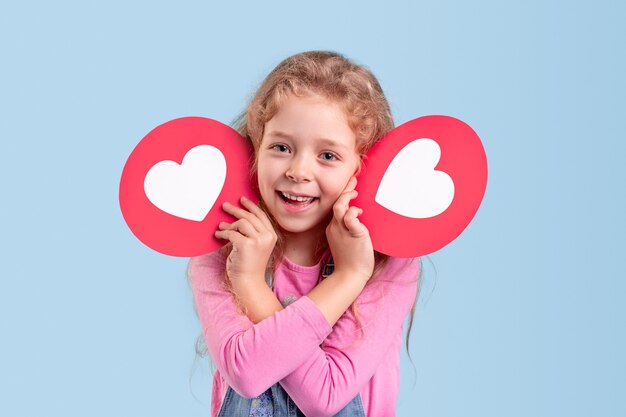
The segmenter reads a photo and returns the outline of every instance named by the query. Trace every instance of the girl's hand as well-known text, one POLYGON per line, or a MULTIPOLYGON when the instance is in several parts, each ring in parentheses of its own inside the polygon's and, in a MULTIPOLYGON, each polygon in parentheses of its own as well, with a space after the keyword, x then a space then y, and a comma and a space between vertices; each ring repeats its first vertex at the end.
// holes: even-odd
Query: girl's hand
POLYGON ((358 220, 358 215, 362 214, 362 209, 354 206, 350 207, 348 203, 358 195, 355 189, 357 182, 356 178, 352 177, 342 193, 333 206, 333 217, 326 229, 326 235, 335 265, 335 270, 352 275, 360 276, 367 282, 373 273, 374 263, 374 251, 368 229, 358 220))
POLYGON ((233 248, 227 260, 226 269, 229 279, 233 282, 248 279, 259 279, 264 281, 266 267, 277 240, 277 236, 271 223, 265 212, 246 197, 241 197, 241 203, 247 210, 239 208, 229 203, 224 203, 223 207, 224 211, 239 219, 232 223, 220 222, 219 230, 214 233, 217 238, 229 240, 232 244, 233 248))

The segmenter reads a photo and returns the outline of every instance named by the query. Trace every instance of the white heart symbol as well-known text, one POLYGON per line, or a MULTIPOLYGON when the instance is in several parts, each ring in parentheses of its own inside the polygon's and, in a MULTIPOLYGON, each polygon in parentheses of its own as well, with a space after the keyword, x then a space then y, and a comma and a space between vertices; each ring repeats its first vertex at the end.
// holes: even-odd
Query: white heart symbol
POLYGON ((417 218, 427 218, 436 216, 446 210, 450 205, 454 196, 454 183, 448 174, 434 169, 439 161, 441 154, 440 148, 436 141, 426 138, 421 138, 413 141, 406 145, 394 158, 384 174, 374 200, 388 209, 406 217, 417 218))
POLYGON ((211 209, 223 187, 226 174, 226 163, 223 154, 216 148, 210 145, 199 145, 189 150, 184 157, 181 164, 168 160, 157 162, 147 173, 144 182, 144 190, 149 200, 157 207, 163 211, 178 217, 196 221, 202 221, 211 209))

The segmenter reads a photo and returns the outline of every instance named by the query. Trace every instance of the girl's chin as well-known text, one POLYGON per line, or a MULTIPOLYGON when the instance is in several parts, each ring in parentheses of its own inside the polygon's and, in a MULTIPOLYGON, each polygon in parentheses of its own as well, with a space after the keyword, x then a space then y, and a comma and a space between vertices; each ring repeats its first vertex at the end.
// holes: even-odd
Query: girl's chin
POLYGON ((288 234, 313 233, 323 233, 328 223, 324 221, 316 222, 303 222, 283 221, 276 219, 278 220, 278 224, 282 232, 288 234))
POLYGON ((288 234, 296 234, 308 232, 313 231, 311 230, 316 229, 315 225, 306 225, 304 224, 296 225, 288 223, 284 223, 280 224, 281 231, 288 234))

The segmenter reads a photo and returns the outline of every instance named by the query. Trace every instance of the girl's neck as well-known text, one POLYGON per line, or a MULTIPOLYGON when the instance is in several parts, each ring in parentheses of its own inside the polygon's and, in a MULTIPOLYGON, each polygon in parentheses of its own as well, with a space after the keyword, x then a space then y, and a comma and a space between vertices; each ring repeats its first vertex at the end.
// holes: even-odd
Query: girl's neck
POLYGON ((321 248, 325 241, 325 229, 318 231, 312 231, 301 233, 294 233, 284 232, 285 243, 284 250, 284 254, 289 260, 298 265, 305 266, 311 266, 317 264, 322 253, 321 248))

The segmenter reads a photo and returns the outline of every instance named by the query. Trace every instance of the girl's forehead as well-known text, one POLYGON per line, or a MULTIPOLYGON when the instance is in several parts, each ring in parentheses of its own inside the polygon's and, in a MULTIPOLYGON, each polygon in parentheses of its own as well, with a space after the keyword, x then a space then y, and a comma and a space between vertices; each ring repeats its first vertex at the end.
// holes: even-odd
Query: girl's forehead
POLYGON ((291 95, 282 100, 274 115, 265 123, 264 132, 271 134, 277 132, 293 136, 311 133, 322 136, 349 135, 354 134, 348 120, 348 115, 341 103, 318 95, 307 95, 302 97, 291 95))

